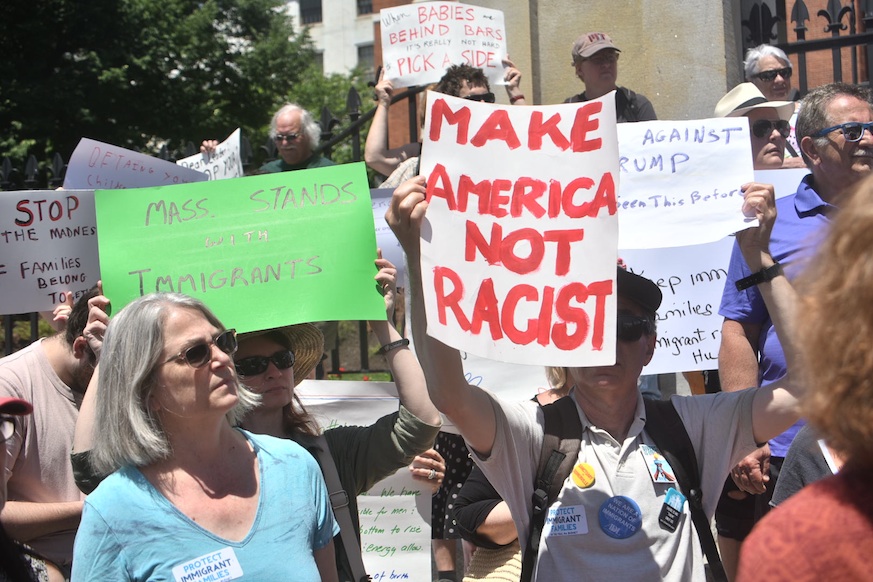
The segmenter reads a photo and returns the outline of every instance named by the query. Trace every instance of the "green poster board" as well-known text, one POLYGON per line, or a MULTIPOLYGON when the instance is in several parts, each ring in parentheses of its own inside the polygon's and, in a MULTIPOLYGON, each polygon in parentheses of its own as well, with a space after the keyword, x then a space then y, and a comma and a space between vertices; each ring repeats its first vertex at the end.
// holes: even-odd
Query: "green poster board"
POLYGON ((203 300, 227 326, 242 332, 312 321, 385 319, 384 301, 374 285, 376 244, 369 189, 364 164, 360 163, 306 170, 173 186, 124 190, 98 190, 95 195, 101 274, 105 292, 116 311, 137 297, 154 291, 173 291, 187 294, 203 300))

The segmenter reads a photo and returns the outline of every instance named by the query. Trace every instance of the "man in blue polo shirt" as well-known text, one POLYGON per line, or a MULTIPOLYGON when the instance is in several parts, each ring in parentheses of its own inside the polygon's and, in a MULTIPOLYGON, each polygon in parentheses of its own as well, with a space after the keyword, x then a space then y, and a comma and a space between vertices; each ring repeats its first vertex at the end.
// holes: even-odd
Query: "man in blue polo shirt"
MULTIPOLYGON (((841 83, 817 87, 804 98, 796 129, 802 155, 811 173, 802 180, 796 192, 777 201, 778 216, 769 246, 773 257, 781 265, 789 279, 795 278, 820 242, 844 192, 873 170, 873 108, 869 89, 841 83)), ((719 372, 723 389, 729 391, 772 383, 786 374, 785 357, 755 279, 767 280, 751 273, 736 245, 732 255, 719 313, 725 317, 719 356, 719 372), (748 286, 741 291, 736 288, 745 281, 748 286)), ((740 490, 757 495, 756 519, 766 513, 781 463, 794 436, 803 423, 802 419, 783 434, 770 441, 735 467, 732 475, 740 490)))

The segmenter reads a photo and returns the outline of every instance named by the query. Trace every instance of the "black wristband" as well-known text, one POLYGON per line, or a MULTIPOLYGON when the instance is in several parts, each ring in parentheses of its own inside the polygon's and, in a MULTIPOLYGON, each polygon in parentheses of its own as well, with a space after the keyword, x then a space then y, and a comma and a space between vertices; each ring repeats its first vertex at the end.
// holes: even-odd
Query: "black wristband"
POLYGON ((409 346, 410 340, 406 338, 402 338, 402 339, 389 343, 381 347, 376 353, 378 355, 383 355, 390 351, 398 348, 405 347, 409 346))
POLYGON ((736 288, 739 292, 751 287, 770 281, 782 273, 781 265, 777 262, 772 265, 744 278, 740 279, 735 282, 736 288))

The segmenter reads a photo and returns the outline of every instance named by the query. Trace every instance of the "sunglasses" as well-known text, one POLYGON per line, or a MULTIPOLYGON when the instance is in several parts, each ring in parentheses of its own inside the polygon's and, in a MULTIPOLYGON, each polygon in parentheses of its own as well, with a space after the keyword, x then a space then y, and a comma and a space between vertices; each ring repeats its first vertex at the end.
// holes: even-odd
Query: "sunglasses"
POLYGON ((295 359, 295 355, 293 351, 289 350, 281 350, 269 356, 253 356, 241 359, 235 362, 237 372, 240 376, 247 377, 254 376, 265 373, 271 361, 278 369, 283 370, 290 368, 294 365, 295 359))
POLYGON ((766 82, 771 82, 776 79, 777 75, 781 76, 786 80, 790 78, 792 74, 792 69, 789 67, 785 67, 785 68, 763 71, 756 74, 753 76, 766 82))
POLYGON ((653 322, 647 318, 626 314, 619 314, 617 320, 617 340, 624 342, 636 342, 645 334, 650 335, 655 332, 653 322))
POLYGON ((277 143, 281 143, 286 141, 290 143, 295 141, 302 136, 298 133, 290 133, 288 134, 278 134, 273 137, 273 140, 277 143))
POLYGON ((216 335, 211 341, 198 343, 168 359, 165 363, 175 360, 181 360, 185 362, 193 368, 199 368, 204 366, 212 360, 212 345, 214 345, 227 355, 233 355, 236 351, 238 346, 235 329, 227 329, 216 335))
POLYGON ((752 124, 752 132, 756 137, 761 138, 768 137, 775 128, 783 138, 788 138, 791 130, 789 122, 785 120, 770 121, 770 120, 761 119, 756 121, 752 124))
POLYGON ((836 130, 841 130, 846 141, 851 142, 857 142, 861 140, 865 130, 870 131, 873 135, 873 122, 862 123, 858 122, 849 122, 823 129, 813 134, 812 137, 822 137, 836 130))
POLYGON ((15 421, 12 416, 4 415, 0 415, 0 443, 5 443, 14 434, 15 428, 15 421))
POLYGON ((484 94, 475 94, 464 97, 464 99, 474 101, 480 102, 495 103, 495 96, 493 92, 489 92, 484 94))

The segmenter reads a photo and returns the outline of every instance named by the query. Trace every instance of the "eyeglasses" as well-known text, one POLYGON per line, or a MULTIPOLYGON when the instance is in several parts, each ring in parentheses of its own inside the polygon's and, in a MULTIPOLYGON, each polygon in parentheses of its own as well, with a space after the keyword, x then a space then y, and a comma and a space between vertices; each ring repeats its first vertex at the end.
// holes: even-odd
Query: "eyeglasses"
POLYGON ((198 343, 168 359, 165 363, 175 360, 183 360, 189 365, 194 368, 199 368, 204 366, 212 360, 212 352, 211 347, 214 345, 227 355, 233 355, 236 351, 238 346, 235 329, 229 329, 221 332, 214 337, 211 341, 198 343))
POLYGON ((495 103, 495 95, 491 92, 481 94, 472 94, 465 97, 463 99, 480 102, 495 103))
POLYGON ((278 369, 283 370, 290 368, 294 365, 295 359, 295 354, 290 350, 283 350, 274 353, 270 356, 252 356, 238 360, 235 364, 237 372, 240 376, 247 377, 254 376, 265 373, 271 361, 278 369))
POLYGON ((760 72, 754 75, 753 76, 766 82, 771 82, 775 80, 777 76, 781 76, 786 80, 790 78, 792 74, 792 70, 789 66, 784 68, 776 69, 765 71, 760 72))
POLYGON ((273 137, 273 140, 277 143, 281 143, 286 141, 290 143, 295 141, 302 136, 300 133, 292 133, 286 134, 278 134, 273 137))
POLYGON ((768 137, 775 128, 783 138, 788 138, 790 134, 791 128, 789 122, 785 120, 770 121, 772 120, 761 119, 756 121, 752 125, 752 132, 756 137, 761 138, 768 137))
POLYGON ((14 434, 15 428, 15 421, 12 416, 4 415, 0 415, 0 443, 5 443, 14 434))
POLYGON ((873 122, 862 123, 860 122, 849 122, 823 129, 813 134, 812 137, 822 137, 836 130, 841 130, 846 141, 851 142, 857 142, 861 140, 865 130, 870 131, 873 135, 873 122))
POLYGON ((634 342, 639 340, 645 334, 650 335, 655 332, 654 325, 651 319, 628 314, 619 314, 617 320, 617 340, 625 342, 634 342))
POLYGON ((612 64, 617 62, 619 58, 619 53, 611 51, 607 51, 601 54, 596 54, 592 57, 586 58, 581 59, 582 62, 590 62, 596 65, 612 64))

